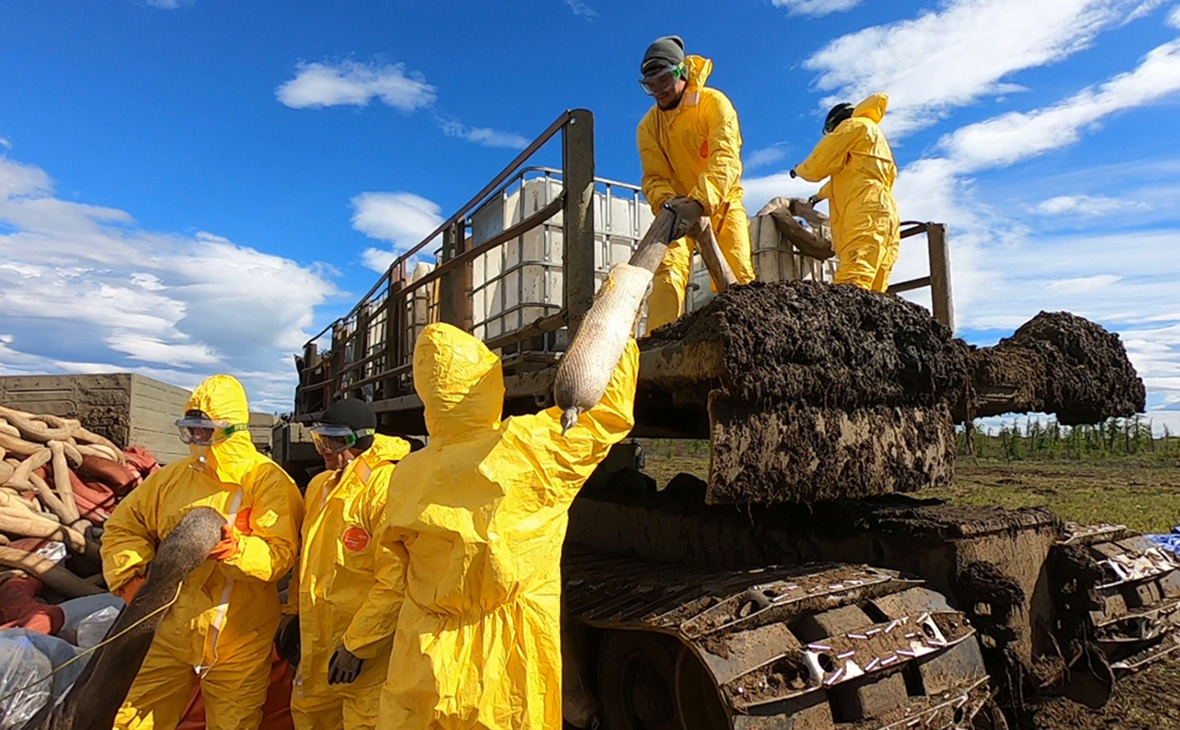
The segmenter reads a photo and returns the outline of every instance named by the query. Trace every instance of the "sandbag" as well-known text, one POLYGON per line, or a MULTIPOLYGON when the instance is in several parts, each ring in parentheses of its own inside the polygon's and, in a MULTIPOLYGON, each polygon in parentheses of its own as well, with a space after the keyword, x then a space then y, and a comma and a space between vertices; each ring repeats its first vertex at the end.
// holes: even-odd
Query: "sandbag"
POLYGON ((65 612, 58 606, 46 604, 36 599, 42 594, 44 585, 40 580, 30 577, 12 578, 0 585, 0 629, 22 628, 42 634, 51 635, 57 634, 65 623, 65 612))
POLYGON ((83 456, 82 463, 77 469, 77 474, 82 481, 99 483, 107 486, 116 494, 123 495, 136 485, 140 478, 138 470, 129 466, 122 465, 114 461, 88 454, 83 456))

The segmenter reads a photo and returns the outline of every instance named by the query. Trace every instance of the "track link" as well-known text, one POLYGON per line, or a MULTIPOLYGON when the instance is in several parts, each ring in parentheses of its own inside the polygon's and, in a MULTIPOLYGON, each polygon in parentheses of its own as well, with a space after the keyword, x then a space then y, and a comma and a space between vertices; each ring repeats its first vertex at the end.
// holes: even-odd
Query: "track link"
POLYGON ((691 568, 617 556, 570 546, 564 561, 566 611, 570 617, 605 633, 598 675, 608 730, 640 728, 766 728, 779 727, 880 729, 966 727, 989 699, 989 682, 972 626, 963 614, 952 609, 941 595, 892 571, 859 565, 831 564, 733 571, 691 568), (655 677, 673 688, 647 687, 655 677))
POLYGON ((1120 525, 1085 525, 1067 524, 1063 539, 1054 549, 1054 565, 1062 574, 1056 582, 1068 589, 1060 593, 1062 614, 1075 623, 1074 634, 1083 633, 1100 648, 1115 674, 1131 673, 1180 649, 1180 560, 1172 553, 1157 546, 1143 536, 1120 525))

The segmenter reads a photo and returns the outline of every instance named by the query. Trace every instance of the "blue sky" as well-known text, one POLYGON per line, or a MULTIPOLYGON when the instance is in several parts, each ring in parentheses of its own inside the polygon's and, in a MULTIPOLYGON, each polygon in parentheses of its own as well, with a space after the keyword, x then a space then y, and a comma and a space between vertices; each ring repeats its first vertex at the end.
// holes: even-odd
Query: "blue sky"
MULTIPOLYGON (((367 289, 384 265, 467 199, 566 107, 587 107, 595 113, 598 175, 637 182, 634 127, 650 103, 636 84, 638 59, 652 38, 674 32, 716 65, 710 84, 731 96, 742 122, 747 207, 753 214, 769 197, 813 192, 784 173, 814 145, 827 106, 882 90, 892 97, 885 125, 901 169, 896 191, 903 217, 949 223, 959 332, 970 341, 988 345, 1043 309, 1076 311, 1120 332, 1149 387, 1152 418, 1180 426, 1180 136, 1173 132, 1180 93, 1180 4, 1158 0, 734 0, 724 3, 636 3, 593 0, 457 3, 136 0, 0 2, 6 42, 0 46, 0 372, 135 370, 188 387, 217 370, 240 374, 257 406, 287 410, 295 380, 291 354, 367 289)), ((907 250, 897 276, 922 273, 921 251, 907 250)))

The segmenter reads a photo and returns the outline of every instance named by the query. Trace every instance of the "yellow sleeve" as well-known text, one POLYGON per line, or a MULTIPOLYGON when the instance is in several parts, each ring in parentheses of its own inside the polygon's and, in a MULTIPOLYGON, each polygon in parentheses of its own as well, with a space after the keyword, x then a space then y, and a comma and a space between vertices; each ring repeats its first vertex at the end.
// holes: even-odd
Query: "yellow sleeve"
POLYGON ((822 137, 807 159, 795 167, 796 174, 807 181, 816 182, 833 175, 842 169, 848 154, 864 135, 863 123, 857 123, 857 120, 851 120, 840 125, 832 132, 822 137))
POLYGON ((382 640, 392 636, 396 627, 405 590, 405 571, 407 556, 405 548, 392 530, 387 528, 385 514, 388 499, 389 485, 395 466, 388 464, 375 469, 369 480, 375 487, 368 491, 368 499, 363 515, 365 529, 376 537, 375 582, 343 634, 342 643, 349 652, 362 659, 374 659, 376 649, 382 640))
POLYGON ((277 582, 295 563, 298 553, 303 512, 303 506, 297 487, 287 474, 277 465, 268 462, 261 465, 251 476, 250 500, 241 506, 250 508, 250 534, 238 533, 235 526, 239 552, 222 564, 245 577, 270 583, 277 582))
MULTIPOLYGON (((302 563, 299 557, 302 550, 302 538, 306 536, 301 534, 300 548, 292 568, 291 578, 288 585, 287 598, 281 609, 283 615, 299 615, 300 597, 299 592, 301 584, 300 574, 302 563)), ((300 527, 301 532, 303 524, 310 522, 315 518, 309 506, 316 505, 321 496, 325 484, 331 472, 324 471, 314 476, 307 487, 303 501, 303 518, 300 527)))
POLYGON ((701 175, 695 188, 686 197, 701 204, 706 215, 712 216, 727 200, 730 193, 740 182, 742 167, 740 159, 741 135, 736 111, 726 96, 719 94, 702 95, 700 113, 706 126, 709 158, 705 172, 701 175))
POLYGON ((158 518, 158 492, 162 477, 171 472, 161 471, 148 477, 142 485, 132 491, 116 508, 104 527, 100 552, 104 578, 110 591, 115 592, 134 578, 145 574, 149 563, 153 560, 160 541, 158 518))
POLYGON ((581 485, 607 455, 613 445, 622 441, 634 427, 634 405, 639 366, 639 350, 633 339, 628 342, 601 401, 594 407, 580 415, 577 424, 562 436, 559 408, 553 407, 535 415, 514 418, 522 429, 518 447, 532 453, 549 488, 555 494, 572 499, 572 494, 565 494, 570 484, 581 485))
POLYGON ((637 131, 638 148, 643 174, 641 183, 642 193, 657 215, 664 203, 678 195, 672 185, 673 171, 671 165, 665 153, 659 144, 652 128, 654 120, 650 113, 641 122, 637 131))

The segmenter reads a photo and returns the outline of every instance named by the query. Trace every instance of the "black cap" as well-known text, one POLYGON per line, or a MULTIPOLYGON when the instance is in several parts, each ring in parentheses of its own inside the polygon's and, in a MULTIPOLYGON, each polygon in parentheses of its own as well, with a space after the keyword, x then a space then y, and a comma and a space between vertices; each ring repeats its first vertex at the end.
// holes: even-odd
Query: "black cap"
POLYGON ((658 39, 649 45, 643 57, 641 64, 641 75, 646 76, 666 68, 674 67, 685 60, 684 42, 679 36, 666 36, 658 39))
MULTIPOLYGON (((357 399, 348 398, 333 403, 322 415, 318 420, 323 424, 346 426, 357 432, 368 429, 376 429, 377 424, 376 415, 368 403, 357 399)), ((373 435, 367 435, 358 439, 354 448, 362 452, 370 448, 373 443, 373 435)))
POLYGON ((823 130, 825 134, 830 133, 843 121, 851 118, 854 112, 854 107, 848 103, 841 103, 832 107, 825 120, 823 130))

